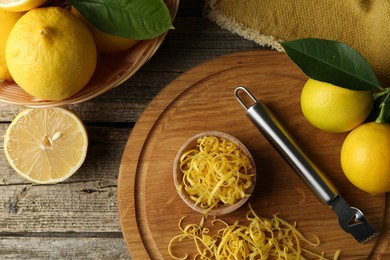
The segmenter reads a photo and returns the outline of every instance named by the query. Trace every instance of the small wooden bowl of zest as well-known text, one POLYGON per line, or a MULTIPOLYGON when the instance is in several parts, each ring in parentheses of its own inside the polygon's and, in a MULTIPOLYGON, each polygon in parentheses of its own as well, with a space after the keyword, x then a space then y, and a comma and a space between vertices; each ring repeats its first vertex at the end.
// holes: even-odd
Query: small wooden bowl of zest
POLYGON ((249 198, 255 188, 256 180, 256 167, 253 159, 249 151, 241 141, 234 137, 226 133, 214 131, 200 133, 194 136, 184 143, 177 153, 174 161, 173 170, 174 184, 180 196, 187 205, 201 214, 215 216, 225 215, 234 211, 243 205, 249 198))

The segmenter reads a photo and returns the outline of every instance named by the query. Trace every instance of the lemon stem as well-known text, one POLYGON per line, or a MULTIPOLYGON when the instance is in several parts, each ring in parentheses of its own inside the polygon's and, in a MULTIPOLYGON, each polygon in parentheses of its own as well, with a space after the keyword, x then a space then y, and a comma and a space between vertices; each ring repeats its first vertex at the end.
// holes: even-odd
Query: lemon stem
POLYGON ((386 105, 385 105, 387 102, 390 96, 390 92, 388 91, 386 92, 389 92, 385 94, 387 94, 384 99, 379 106, 380 110, 380 112, 378 116, 375 121, 375 122, 380 123, 386 123, 385 115, 386 105))
POLYGON ((375 92, 373 95, 374 100, 375 100, 380 97, 382 96, 390 93, 390 88, 385 88, 387 89, 384 89, 378 92, 375 92))

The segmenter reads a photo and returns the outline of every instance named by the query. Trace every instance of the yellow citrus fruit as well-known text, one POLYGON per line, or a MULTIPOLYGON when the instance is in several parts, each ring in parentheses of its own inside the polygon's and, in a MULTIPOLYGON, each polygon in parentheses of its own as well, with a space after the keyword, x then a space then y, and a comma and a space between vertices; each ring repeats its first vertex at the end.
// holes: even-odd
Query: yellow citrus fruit
POLYGON ((1 9, 14 12, 18 12, 30 10, 34 8, 38 7, 45 3, 48 0, 0 0, 0 9, 1 9))
POLYGON ((35 109, 28 108, 19 113, 9 126, 4 137, 4 150, 7 160, 15 171, 22 176, 32 182, 46 184, 60 182, 68 178, 76 172, 83 163, 87 154, 88 140, 87 134, 84 126, 81 120, 72 112, 64 108, 35 109))
POLYGON ((86 24, 93 36, 97 49, 98 53, 112 53, 121 51, 126 50, 132 47, 138 43, 138 40, 129 39, 113 35, 102 31, 97 28, 90 23, 78 12, 76 8, 72 6, 72 13, 81 18, 84 23, 86 24))
POLYGON ((93 36, 97 49, 99 53, 113 53, 126 50, 132 47, 138 43, 138 41, 137 40, 129 39, 121 37, 106 33, 100 30, 93 26, 88 23, 89 24, 88 28, 89 28, 93 36))
POLYGON ((61 100, 69 97, 81 90, 88 82, 95 71, 97 59, 97 53, 93 38, 86 25, 70 12, 60 7, 47 7, 43 8, 37 8, 29 11, 16 23, 9 36, 6 47, 6 60, 10 74, 16 83, 28 93, 33 96, 43 99, 54 100, 61 100))
POLYGON ((350 132, 343 143, 340 157, 342 168, 346 176, 354 186, 373 195, 382 194, 390 191, 390 124, 382 124, 374 122, 370 122, 361 125, 350 132))
POLYGON ((345 132, 354 128, 363 123, 368 116, 373 106, 373 100, 372 93, 368 91, 359 91, 346 89, 324 82, 318 81, 310 78, 304 85, 300 98, 302 111, 306 119, 314 126, 322 130, 330 132, 345 132))
POLYGON ((0 9, 0 21, 1 19, 0 28, 0 82, 7 80, 12 80, 12 78, 10 74, 9 73, 5 58, 5 50, 6 44, 9 34, 14 26, 15 24, 24 13, 20 12, 11 12, 0 9))

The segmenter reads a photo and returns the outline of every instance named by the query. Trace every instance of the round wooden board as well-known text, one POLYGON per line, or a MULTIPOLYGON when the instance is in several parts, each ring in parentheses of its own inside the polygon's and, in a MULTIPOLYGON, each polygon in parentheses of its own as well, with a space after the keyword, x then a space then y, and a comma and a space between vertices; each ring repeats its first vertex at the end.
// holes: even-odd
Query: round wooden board
MULTIPOLYGON (((131 255, 135 259, 170 259, 167 249, 170 239, 179 234, 178 223, 183 216, 188 216, 184 223, 200 223, 201 215, 192 210, 181 200, 174 187, 172 169, 175 156, 182 144, 193 135, 205 131, 221 131, 231 134, 243 142, 253 154, 258 172, 256 189, 249 201, 259 216, 269 217, 278 212, 282 218, 292 222, 297 221, 299 230, 311 239, 316 234, 322 242, 318 248, 309 248, 317 252, 325 252, 327 256, 332 257, 336 250, 341 249, 341 259, 364 259, 368 257, 390 257, 388 246, 388 200, 385 196, 373 197, 353 187, 344 177, 339 164, 339 156, 340 148, 346 134, 331 134, 315 129, 302 116, 299 103, 300 91, 307 78, 285 54, 266 50, 242 52, 220 57, 200 65, 182 75, 161 91, 144 112, 131 133, 122 158, 118 182, 118 204, 122 231, 131 255), (263 100, 287 127, 304 150, 328 176, 334 183, 344 198, 352 205, 361 209, 372 225, 381 230, 381 235, 365 244, 360 244, 354 240, 352 236, 342 230, 333 211, 317 199, 306 185, 276 152, 246 116, 245 111, 235 98, 233 92, 237 85, 246 86, 257 98, 263 100)), ((249 208, 245 204, 237 211, 221 218, 230 223, 236 220, 245 223, 245 215, 249 208)), ((186 243, 174 248, 174 252, 180 257, 190 247, 186 243)))

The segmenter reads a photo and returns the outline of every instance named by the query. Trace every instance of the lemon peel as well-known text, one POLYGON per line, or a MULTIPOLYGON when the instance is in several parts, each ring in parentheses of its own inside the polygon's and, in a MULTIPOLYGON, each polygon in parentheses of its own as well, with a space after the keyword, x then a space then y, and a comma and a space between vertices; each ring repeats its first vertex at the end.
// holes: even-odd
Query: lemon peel
MULTIPOLYGON (((183 220, 187 217, 182 217, 178 224, 179 229, 181 233, 173 237, 168 244, 168 253, 174 259, 183 260, 188 259, 189 255, 188 253, 181 257, 174 255, 173 248, 180 242, 187 240, 194 242, 196 250, 194 259, 268 259, 268 257, 275 257, 278 259, 305 259, 304 256, 314 257, 321 260, 330 259, 326 257, 324 252, 319 254, 305 248, 304 245, 307 245, 316 247, 320 245, 320 241, 318 237, 314 235, 314 241, 308 239, 298 230, 295 223, 292 224, 280 217, 275 213, 271 219, 258 216, 249 203, 249 210, 246 215, 247 225, 239 224, 237 220, 233 224, 229 224, 223 220, 216 218, 211 221, 211 226, 205 226, 205 217, 202 218, 200 224, 191 224, 183 225, 183 220), (215 233, 211 230, 216 228, 218 229, 215 233)), ((337 250, 332 259, 338 259, 341 250, 337 250)))
POLYGON ((220 205, 228 204, 232 205, 241 199, 251 195, 245 192, 252 184, 252 180, 253 174, 248 173, 252 166, 250 160, 236 144, 224 138, 220 138, 215 136, 202 136, 197 141, 197 149, 193 149, 185 152, 180 158, 180 169, 183 174, 182 181, 178 188, 179 192, 183 189, 196 204, 203 208, 210 210, 220 205))

